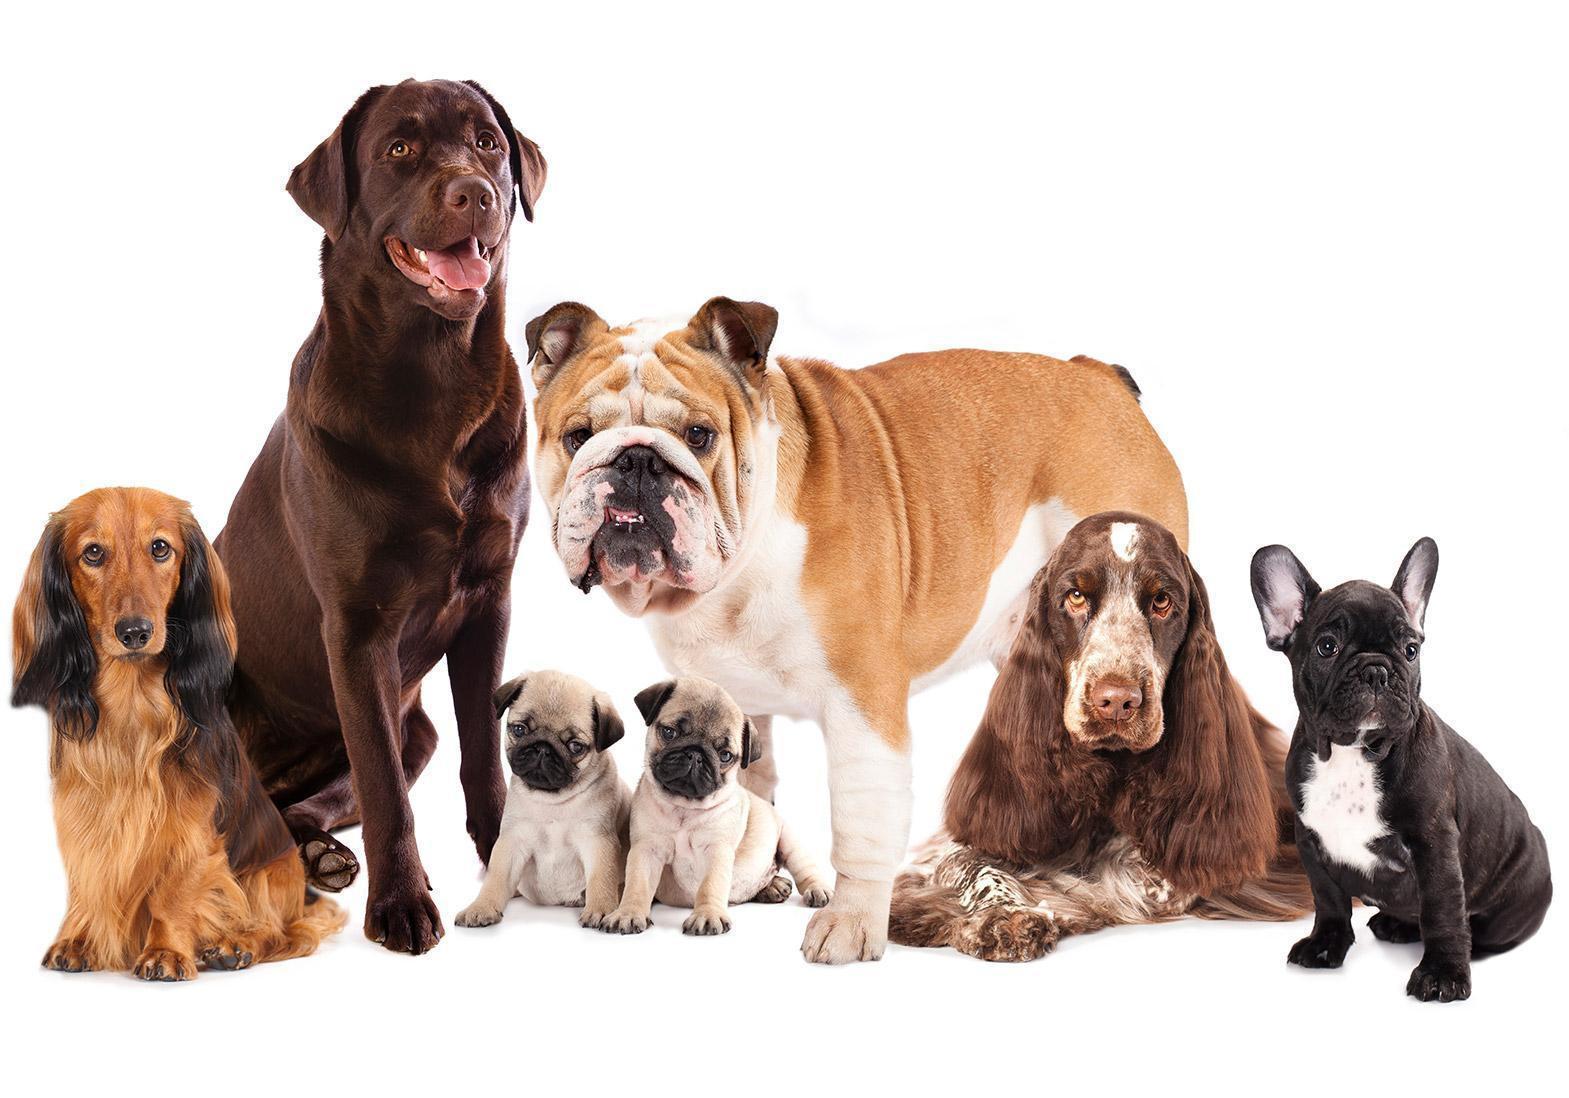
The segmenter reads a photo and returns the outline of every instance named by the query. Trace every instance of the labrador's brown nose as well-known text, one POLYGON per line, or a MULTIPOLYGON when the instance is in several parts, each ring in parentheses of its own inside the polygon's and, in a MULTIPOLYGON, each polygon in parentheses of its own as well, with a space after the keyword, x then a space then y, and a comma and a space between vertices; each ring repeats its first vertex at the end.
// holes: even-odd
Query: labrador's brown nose
POLYGON ((1112 678, 1104 678, 1091 685, 1089 693, 1091 711, 1097 719, 1114 723, 1130 720, 1142 705, 1143 693, 1139 687, 1124 680, 1112 678))
POLYGON ((468 174, 455 177, 446 184, 443 191, 443 199, 448 206, 457 210, 487 210, 496 204, 496 192, 489 182, 478 175, 468 174))

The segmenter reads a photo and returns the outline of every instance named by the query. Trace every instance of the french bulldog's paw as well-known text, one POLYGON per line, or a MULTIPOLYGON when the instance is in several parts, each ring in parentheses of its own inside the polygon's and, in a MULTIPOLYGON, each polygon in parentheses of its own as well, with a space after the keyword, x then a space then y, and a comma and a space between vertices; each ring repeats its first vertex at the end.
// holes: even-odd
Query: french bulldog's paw
POLYGON ((978 913, 962 921, 953 933, 952 944, 959 951, 986 961, 1001 962, 1024 962, 1038 959, 1051 950, 1060 938, 1060 932, 1050 915, 1037 909, 998 906, 978 913))
POLYGON ((1468 999, 1471 992, 1471 980, 1469 966, 1463 962, 1424 958, 1411 975, 1406 989, 1407 994, 1423 1002, 1448 1002, 1468 999))
POLYGON ((170 982, 194 979, 198 973, 195 959, 188 955, 174 950, 150 946, 137 958, 132 968, 132 975, 141 980, 170 982))
POLYGON ((793 886, 789 878, 783 875, 776 875, 751 898, 750 902, 768 904, 780 903, 788 899, 793 890, 793 886))
POLYGON ((241 943, 226 942, 221 944, 209 946, 200 952, 199 957, 201 964, 210 970, 234 971, 250 967, 254 961, 254 952, 241 943))
POLYGON ((304 837, 299 844, 300 855, 310 884, 324 892, 339 892, 351 885, 359 873, 359 863, 354 852, 327 833, 319 831, 304 837))
POLYGON ((473 928, 489 926, 499 922, 503 917, 503 911, 485 902, 476 900, 456 916, 454 921, 459 927, 473 928))
POLYGON ((85 943, 78 939, 62 938, 53 943, 44 956, 42 962, 43 967, 56 971, 75 973, 91 971, 91 966, 88 960, 85 943))
POLYGON ((1420 941, 1421 936, 1418 924, 1404 921, 1382 912, 1377 912, 1369 920, 1369 929, 1374 936, 1380 940, 1393 943, 1408 943, 1420 941))
POLYGON ((802 953, 806 960, 813 963, 838 964, 882 959, 887 943, 888 893, 884 888, 878 908, 871 908, 858 902, 844 885, 841 877, 841 886, 832 902, 814 914, 809 922, 803 942, 802 953))
POLYGON ((600 924, 600 929, 607 933, 627 935, 641 933, 651 925, 651 920, 647 915, 619 908, 603 918, 600 924))
POLYGON ((1355 938, 1348 922, 1323 929, 1315 928, 1313 933, 1294 944, 1288 954, 1288 963, 1315 969, 1331 969, 1340 967, 1348 950, 1355 938))
POLYGON ((710 910, 695 910, 683 923, 683 933, 690 935, 711 936, 727 933, 731 930, 731 924, 724 909, 714 909, 710 910))
POLYGON ((372 896, 367 904, 364 925, 364 935, 391 951, 415 954, 422 954, 434 948, 445 933, 439 912, 427 890, 416 885, 404 884, 378 896, 372 896))
POLYGON ((832 900, 834 894, 832 888, 825 886, 802 887, 801 898, 806 907, 817 909, 826 907, 832 900))
POLYGON ((612 912, 599 909, 588 908, 586 905, 579 916, 579 923, 583 928, 592 929, 607 929, 605 925, 612 912))

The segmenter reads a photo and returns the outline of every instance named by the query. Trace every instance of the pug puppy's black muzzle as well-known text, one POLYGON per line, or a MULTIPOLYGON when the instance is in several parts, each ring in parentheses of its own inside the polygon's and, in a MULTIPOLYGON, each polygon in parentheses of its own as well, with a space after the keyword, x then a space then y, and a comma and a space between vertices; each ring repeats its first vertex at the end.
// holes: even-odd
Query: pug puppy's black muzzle
POLYGON ((575 776, 575 768, 561 756, 552 745, 542 740, 532 740, 521 744, 509 751, 508 760, 511 769, 530 788, 538 791, 553 792, 562 790, 571 784, 575 776))
POLYGON ((669 749, 656 756, 651 769, 655 779, 664 790, 672 795, 697 800, 705 799, 719 787, 719 773, 714 761, 702 746, 687 746, 669 749))

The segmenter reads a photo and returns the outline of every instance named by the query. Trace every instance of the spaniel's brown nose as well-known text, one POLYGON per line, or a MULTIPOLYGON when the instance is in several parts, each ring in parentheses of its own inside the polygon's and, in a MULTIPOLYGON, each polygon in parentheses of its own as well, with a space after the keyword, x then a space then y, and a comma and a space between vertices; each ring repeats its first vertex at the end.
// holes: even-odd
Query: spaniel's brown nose
POLYGON ((1143 693, 1139 687, 1123 680, 1109 678, 1098 681, 1092 685, 1089 694, 1092 713, 1098 719, 1110 722, 1119 722, 1130 720, 1142 705, 1143 693))

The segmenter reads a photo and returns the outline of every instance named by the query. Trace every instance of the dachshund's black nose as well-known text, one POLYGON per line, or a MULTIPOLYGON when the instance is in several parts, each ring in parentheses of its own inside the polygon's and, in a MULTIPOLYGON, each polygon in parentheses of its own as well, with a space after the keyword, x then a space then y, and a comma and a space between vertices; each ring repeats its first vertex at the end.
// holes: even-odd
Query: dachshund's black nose
POLYGON ((114 628, 115 634, 124 647, 134 651, 144 648, 150 641, 153 630, 153 622, 143 617, 128 617, 118 620, 114 628))
POLYGON ((637 471, 652 476, 662 475, 666 468, 664 460, 650 447, 645 445, 637 445, 626 448, 614 461, 615 468, 624 474, 629 474, 637 471))
POLYGON ((1380 694, 1388 687, 1389 673, 1387 668, 1381 664, 1374 664, 1365 668, 1362 674, 1363 681, 1373 692, 1375 696, 1380 694))

